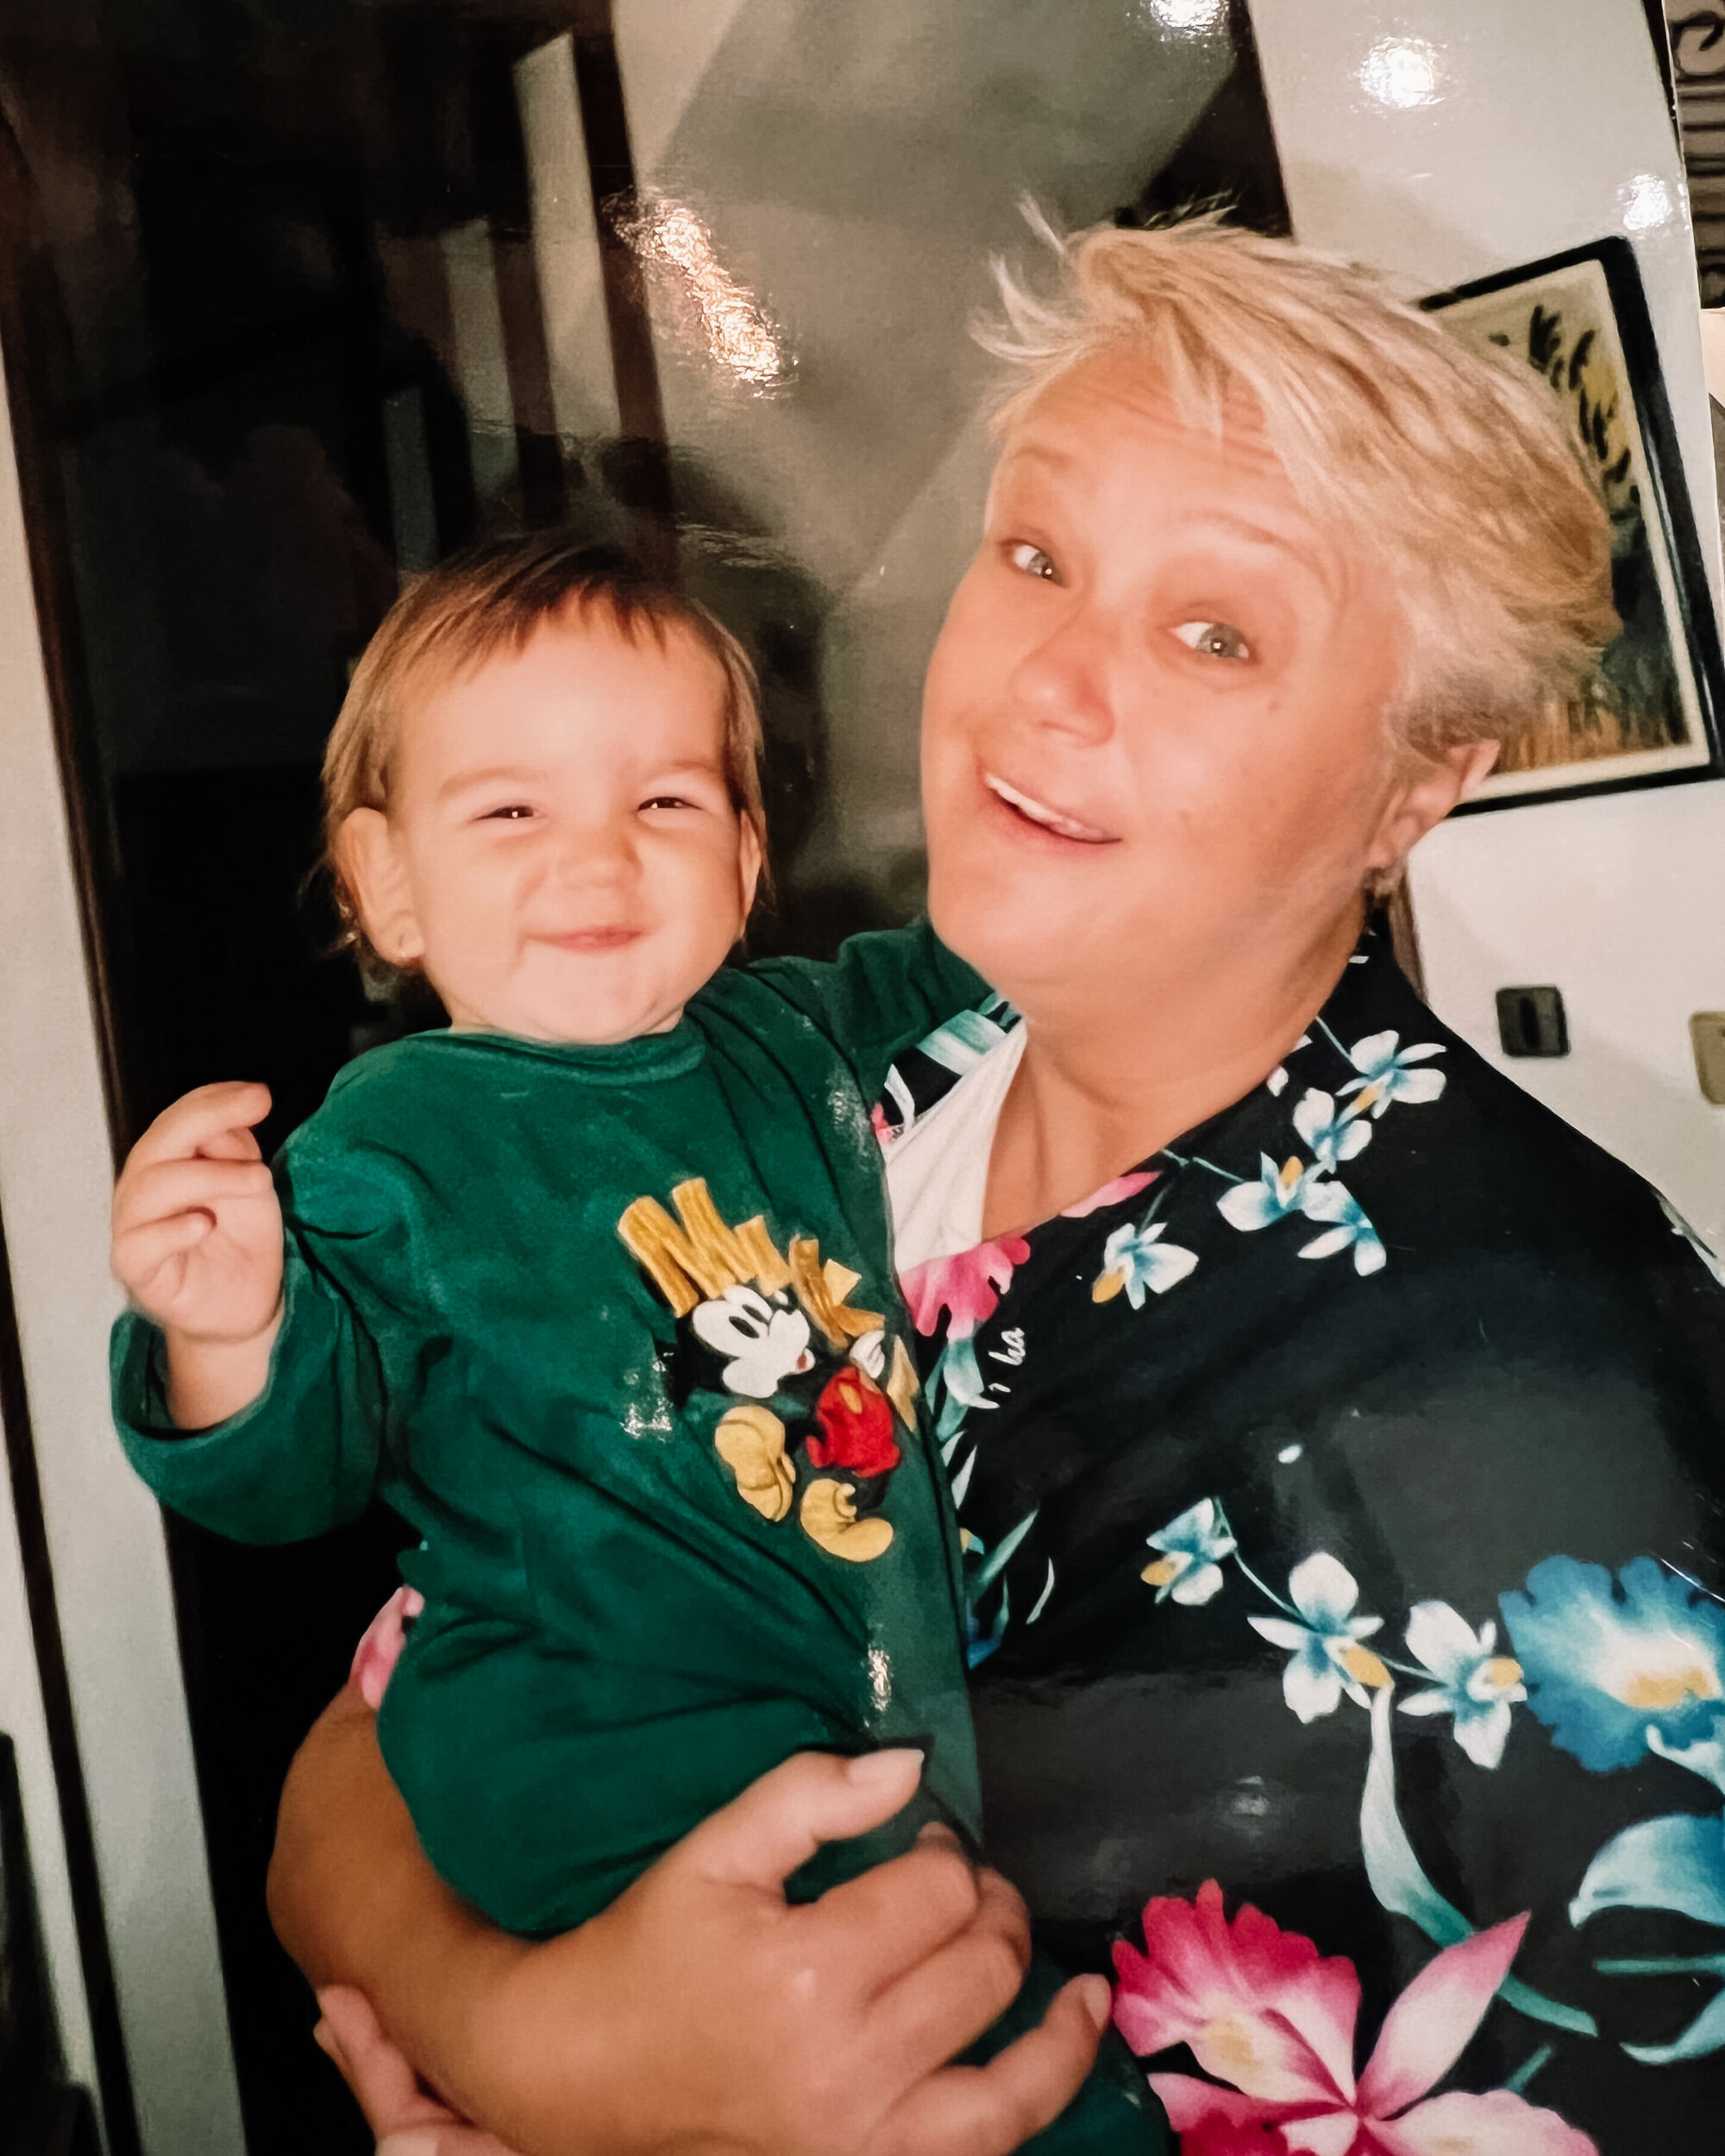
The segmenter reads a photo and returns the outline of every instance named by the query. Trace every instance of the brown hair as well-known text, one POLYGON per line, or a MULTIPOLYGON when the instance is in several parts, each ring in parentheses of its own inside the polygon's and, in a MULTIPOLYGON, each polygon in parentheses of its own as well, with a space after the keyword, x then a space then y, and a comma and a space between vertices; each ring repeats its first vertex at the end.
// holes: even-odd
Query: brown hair
POLYGON ((388 612, 359 661, 326 747, 323 763, 323 867, 331 880, 344 945, 354 946, 367 964, 382 963, 366 939, 354 898, 341 869, 337 843, 342 827, 354 809, 388 809, 392 770, 409 680, 418 674, 445 680, 502 650, 519 651, 540 624, 568 612, 580 619, 596 612, 631 642, 650 636, 662 649, 681 632, 714 661, 723 676, 722 767, 734 808, 754 827, 765 856, 766 834, 760 772, 762 742, 756 670, 740 642, 706 608, 653 575, 619 548, 589 544, 565 534, 538 533, 479 546, 451 558, 411 585, 388 612))

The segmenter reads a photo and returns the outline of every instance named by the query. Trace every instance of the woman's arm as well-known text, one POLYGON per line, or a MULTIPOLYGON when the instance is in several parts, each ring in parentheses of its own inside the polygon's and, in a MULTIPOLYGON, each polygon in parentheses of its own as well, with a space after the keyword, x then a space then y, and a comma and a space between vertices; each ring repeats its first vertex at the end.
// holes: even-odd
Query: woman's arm
POLYGON ((461 2059, 479 2001, 531 1949, 489 1927, 442 1882, 423 1856, 409 1814, 376 1745, 374 1714, 351 1685, 340 1695, 315 1725, 292 1764, 283 1793, 268 1884, 269 1909, 279 1937, 315 1988, 349 1984, 386 2009, 390 2031, 416 2056, 430 2050, 451 2064, 461 2059))
POLYGON ((1087 2072, 1108 2009, 1106 1982, 1082 1977, 1061 1993, 1041 2025, 981 2069, 946 2065, 1000 2015, 1017 1991, 1029 1949, 1022 1903, 997 1875, 977 1871, 937 1829, 910 1852, 800 1908, 786 1902, 781 1882, 825 1841, 862 1833, 899 1810, 916 1785, 916 1754, 875 1754, 857 1761, 806 1754, 775 1770, 676 1846, 601 1915, 565 1937, 536 1946, 493 1931, 445 1888, 427 1863, 377 1749, 370 1713, 350 1691, 327 1711, 298 1756, 285 1790, 269 1896, 279 1934, 315 1985, 350 1984, 370 1998, 386 2032, 453 2105, 527 2156, 627 2156, 629 2152, 721 2147, 737 2156, 1003 2156, 1058 2113, 1087 2072))

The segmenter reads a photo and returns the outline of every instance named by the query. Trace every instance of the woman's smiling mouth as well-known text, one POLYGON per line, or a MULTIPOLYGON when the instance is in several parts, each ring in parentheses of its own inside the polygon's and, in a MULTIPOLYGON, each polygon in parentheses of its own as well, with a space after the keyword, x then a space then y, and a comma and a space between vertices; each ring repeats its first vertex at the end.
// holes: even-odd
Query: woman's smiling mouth
POLYGON ((1079 844, 1101 845, 1118 843, 1117 836, 1084 823, 1012 787, 984 767, 980 769, 984 787, 1022 819, 1057 837, 1079 844))

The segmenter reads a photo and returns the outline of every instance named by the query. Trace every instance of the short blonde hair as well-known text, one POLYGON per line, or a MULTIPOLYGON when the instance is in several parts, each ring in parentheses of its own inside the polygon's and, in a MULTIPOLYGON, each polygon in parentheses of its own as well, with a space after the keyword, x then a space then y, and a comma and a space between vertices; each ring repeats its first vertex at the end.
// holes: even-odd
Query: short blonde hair
POLYGON ((1577 693, 1620 626, 1611 599, 1609 524, 1548 388, 1524 363, 1463 345, 1435 316, 1394 296, 1374 270, 1229 222, 1212 210, 1143 229, 1099 228, 1063 241, 1027 211, 1059 254, 1059 288, 1041 298, 995 262, 1004 320, 978 326, 979 341, 1014 368, 992 417, 1004 434, 1051 383, 1091 357, 1121 351, 1140 354, 1189 423, 1220 434, 1227 404, 1245 393, 1308 513, 1335 536, 1383 558, 1410 634, 1402 682, 1388 718, 1403 749, 1428 757, 1458 743, 1496 738, 1506 746, 1577 693))
POLYGON ((587 544, 564 534, 540 533, 485 544, 453 557, 414 582, 392 605, 360 659, 326 747, 323 764, 323 868, 330 877, 344 944, 355 946, 366 965, 392 971, 370 947, 339 860, 338 835, 350 813, 362 807, 388 812, 393 758, 411 686, 425 689, 474 667, 500 650, 519 651, 539 625, 559 616, 594 616, 634 642, 650 636, 662 649, 674 635, 684 635, 714 661, 722 677, 721 760, 733 807, 754 827, 764 859, 767 837, 761 778, 762 737, 756 670, 740 642, 706 608, 649 573, 618 548, 587 544))

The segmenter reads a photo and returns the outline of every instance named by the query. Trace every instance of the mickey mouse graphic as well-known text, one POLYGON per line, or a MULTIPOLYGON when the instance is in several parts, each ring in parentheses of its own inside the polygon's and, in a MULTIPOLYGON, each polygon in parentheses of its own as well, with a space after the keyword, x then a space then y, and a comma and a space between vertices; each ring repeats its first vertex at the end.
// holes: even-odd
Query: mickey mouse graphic
POLYGON ((912 1423, 917 1379, 902 1340, 889 1344, 882 1316, 851 1307, 847 1299, 860 1276, 831 1259, 822 1262, 813 1239, 794 1238, 782 1256, 758 1218, 732 1230, 723 1221, 703 1180, 693 1179, 671 1192, 675 1219, 651 1197, 636 1200, 618 1222, 619 1235, 687 1327, 710 1388, 740 1396, 718 1420, 713 1443, 743 1500, 768 1522, 783 1521, 795 1510, 803 1530, 824 1551, 849 1562, 873 1562, 892 1546, 894 1527, 879 1512, 889 1476, 901 1457, 895 1426, 912 1423), (812 1404, 789 1425, 768 1402, 788 1395, 812 1404), (799 1451, 808 1470, 798 1501, 799 1451))
POLYGON ((749 1397, 766 1399, 780 1389, 784 1379, 806 1372, 813 1366, 809 1322, 800 1312, 790 1308, 782 1292, 770 1302, 751 1288, 734 1284, 718 1297, 699 1305, 692 1315, 695 1335, 717 1353, 730 1358, 721 1377, 726 1389, 749 1397))

